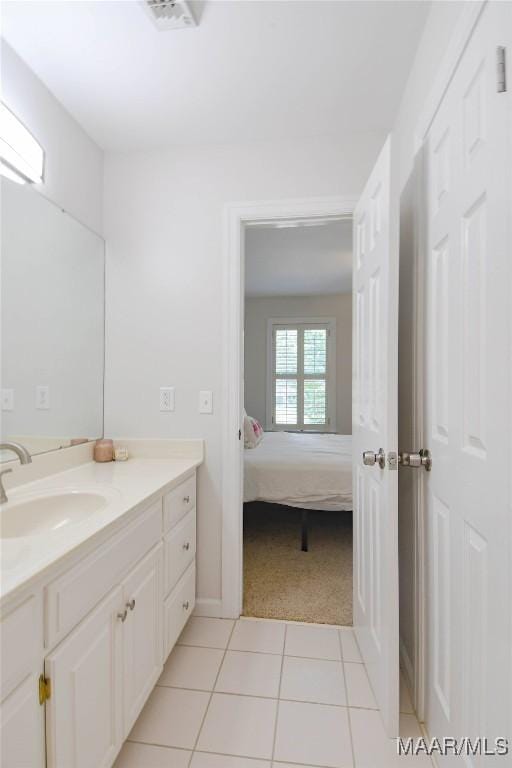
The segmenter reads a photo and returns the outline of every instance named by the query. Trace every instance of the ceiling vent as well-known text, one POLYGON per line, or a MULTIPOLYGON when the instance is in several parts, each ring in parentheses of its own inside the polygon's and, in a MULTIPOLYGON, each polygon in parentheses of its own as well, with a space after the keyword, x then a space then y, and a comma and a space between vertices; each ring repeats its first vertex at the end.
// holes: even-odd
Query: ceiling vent
POLYGON ((186 0, 144 0, 144 5, 149 13, 153 21, 159 30, 170 30, 196 26, 195 20, 186 0))

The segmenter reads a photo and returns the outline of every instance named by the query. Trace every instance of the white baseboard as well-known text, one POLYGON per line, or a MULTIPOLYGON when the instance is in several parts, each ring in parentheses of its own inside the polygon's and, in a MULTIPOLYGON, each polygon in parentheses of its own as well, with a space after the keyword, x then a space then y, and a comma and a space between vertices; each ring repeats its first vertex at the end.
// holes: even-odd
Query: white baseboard
POLYGON ((195 608, 193 612, 194 616, 217 618, 222 618, 222 601, 219 599, 201 598, 197 598, 195 608))

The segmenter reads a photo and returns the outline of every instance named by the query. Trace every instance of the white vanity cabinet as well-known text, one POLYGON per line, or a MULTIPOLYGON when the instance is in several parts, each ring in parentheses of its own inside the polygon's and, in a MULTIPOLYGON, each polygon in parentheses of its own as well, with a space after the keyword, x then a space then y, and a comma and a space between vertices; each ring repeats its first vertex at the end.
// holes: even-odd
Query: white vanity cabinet
POLYGON ((125 735, 129 732, 162 671, 163 658, 162 611, 162 559, 163 547, 160 543, 148 554, 123 583, 123 610, 119 619, 122 623, 123 653, 123 713, 125 735))
POLYGON ((122 627, 118 615, 123 605, 123 589, 119 587, 112 591, 91 613, 45 660, 45 673, 51 682, 51 693, 46 705, 47 765, 64 768, 108 768, 115 758, 123 738, 122 723, 122 678, 123 674, 122 655, 122 627))
POLYGON ((108 768, 137 717, 161 672, 163 663, 161 622, 162 604, 161 577, 162 545, 158 544, 82 623, 45 660, 45 675, 51 680, 52 693, 46 705, 48 765, 63 768, 108 768))
POLYGON ((0 708, 2 747, 2 768, 44 768, 46 758, 46 768, 110 768, 161 673, 164 661, 191 613, 195 602, 195 473, 133 516, 111 536, 72 561, 39 586, 39 592, 2 617, 2 701, 0 708), (48 697, 42 706, 39 702, 38 681, 42 672, 48 684, 48 697))
POLYGON ((1 652, 0 679, 1 700, 0 711, 0 765, 4 768, 45 768, 44 736, 44 709, 39 705, 38 688, 38 681, 41 669, 42 641, 42 605, 41 594, 28 594, 4 608, 0 621, 0 648, 1 652))

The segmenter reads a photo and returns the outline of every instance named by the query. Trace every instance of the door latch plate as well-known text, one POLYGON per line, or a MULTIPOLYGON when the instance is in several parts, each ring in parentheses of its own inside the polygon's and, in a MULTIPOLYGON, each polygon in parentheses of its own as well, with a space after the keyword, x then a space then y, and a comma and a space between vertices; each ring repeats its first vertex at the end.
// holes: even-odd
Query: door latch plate
POLYGON ((391 470, 397 470, 398 466, 398 459, 397 452, 393 451, 389 451, 387 455, 388 468, 391 470))

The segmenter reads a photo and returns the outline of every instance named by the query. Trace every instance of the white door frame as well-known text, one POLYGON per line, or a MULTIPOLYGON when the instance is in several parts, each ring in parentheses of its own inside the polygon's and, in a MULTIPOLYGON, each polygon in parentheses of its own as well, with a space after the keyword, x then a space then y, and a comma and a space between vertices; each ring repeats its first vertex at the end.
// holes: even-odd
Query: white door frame
POLYGON ((270 220, 312 218, 339 218, 352 216, 357 200, 357 196, 341 196, 227 204, 224 211, 223 262, 223 379, 222 516, 222 616, 226 618, 239 618, 242 608, 243 586, 242 571, 243 441, 238 439, 239 430, 244 430, 241 422, 243 387, 243 335, 245 282, 244 277, 244 230, 248 223, 270 220))

